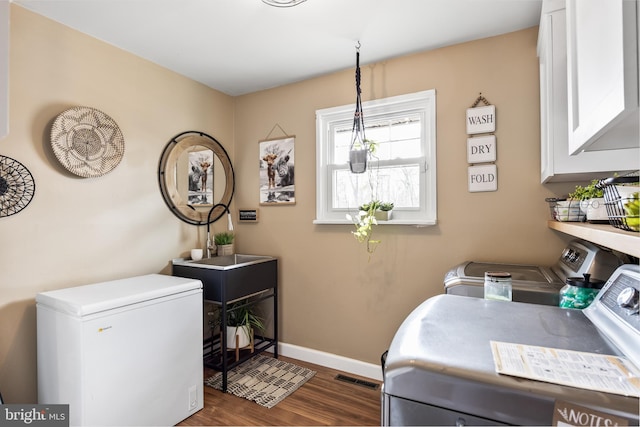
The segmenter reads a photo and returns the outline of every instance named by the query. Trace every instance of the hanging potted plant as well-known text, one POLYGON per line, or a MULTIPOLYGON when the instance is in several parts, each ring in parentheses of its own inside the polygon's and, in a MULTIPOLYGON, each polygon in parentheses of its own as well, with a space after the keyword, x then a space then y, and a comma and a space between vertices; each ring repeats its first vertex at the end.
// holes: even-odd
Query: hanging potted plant
POLYGON ((367 165, 368 150, 365 148, 359 148, 353 147, 349 152, 349 159, 350 169, 352 173, 362 173, 366 171, 367 165))
POLYGON ((352 144, 349 153, 349 162, 351 173, 364 173, 367 169, 368 160, 371 155, 375 154, 377 144, 373 141, 366 138, 358 141, 357 137, 352 144))
POLYGON ((356 70, 355 74, 356 86, 356 108, 354 113, 354 117, 352 131, 352 135, 349 154, 349 163, 351 172, 356 174, 363 173, 367 170, 367 164, 369 156, 375 152, 376 144, 366 138, 365 133, 364 117, 361 99, 361 87, 360 89, 361 74, 359 64, 359 46, 358 44, 356 58, 356 70))
MULTIPOLYGON (((359 61, 359 44, 358 42, 356 58, 356 71, 355 75, 356 85, 356 106, 353 123, 352 134, 349 156, 350 171, 355 174, 360 174, 367 171, 367 164, 370 157, 374 156, 377 149, 377 143, 372 140, 366 138, 360 86, 361 76, 359 61)), ((380 241, 372 239, 373 226, 378 224, 378 220, 388 220, 394 203, 383 203, 376 199, 376 179, 369 168, 369 184, 371 188, 372 201, 359 206, 358 212, 355 217, 349 214, 346 215, 347 219, 355 224, 356 230, 351 232, 359 243, 366 243, 367 252, 371 255, 380 241)))

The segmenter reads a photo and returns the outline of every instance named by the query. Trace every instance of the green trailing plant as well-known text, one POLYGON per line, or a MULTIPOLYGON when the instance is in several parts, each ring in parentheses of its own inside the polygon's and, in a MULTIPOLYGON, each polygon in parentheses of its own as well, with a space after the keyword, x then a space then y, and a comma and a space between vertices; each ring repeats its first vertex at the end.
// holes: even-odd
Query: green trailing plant
POLYGON ((599 198, 603 197, 603 190, 595 186, 599 183, 599 180, 593 179, 590 184, 584 187, 579 185, 576 186, 574 191, 568 195, 571 200, 586 200, 594 198, 599 198))
POLYGON ((362 141, 364 142, 366 147, 371 155, 375 155, 376 152, 378 147, 378 143, 370 139, 366 139, 366 138, 362 141))
POLYGON ((220 232, 215 234, 214 237, 214 241, 215 245, 219 246, 232 244, 234 239, 234 233, 230 231, 223 231, 225 232, 220 232))
POLYGON ((380 243, 380 240, 372 240, 373 226, 378 224, 375 215, 375 209, 370 208, 366 210, 359 210, 356 218, 350 218, 355 224, 356 230, 351 232, 359 243, 366 243, 367 252, 371 254, 375 251, 376 245, 380 243))
POLYGON ((386 211, 393 210, 394 204, 389 202, 382 202, 378 200, 373 200, 371 202, 361 205, 357 215, 355 218, 348 214, 347 217, 349 220, 354 222, 356 229, 352 233, 358 242, 362 243, 366 243, 367 253, 373 254, 377 245, 382 241, 372 239, 373 227, 378 224, 375 214, 377 210, 386 211))
MULTIPOLYGON (((375 186, 376 181, 373 170, 369 167, 369 184, 373 197, 372 201, 359 206, 358 212, 355 216, 350 214, 346 215, 347 219, 355 224, 355 229, 352 233, 358 242, 366 244, 366 249, 369 255, 373 254, 377 246, 382 241, 371 238, 375 225, 379 224, 376 216, 376 211, 389 211, 393 209, 393 203, 380 201, 375 198, 377 192, 375 186)), ((374 157, 378 147, 378 143, 373 140, 365 138, 360 140, 356 138, 352 143, 351 150, 366 150, 369 157, 374 157)))
POLYGON ((376 151, 378 147, 378 143, 373 140, 365 138, 361 142, 357 140, 354 141, 352 146, 351 149, 354 150, 367 150, 369 155, 375 155, 376 151))

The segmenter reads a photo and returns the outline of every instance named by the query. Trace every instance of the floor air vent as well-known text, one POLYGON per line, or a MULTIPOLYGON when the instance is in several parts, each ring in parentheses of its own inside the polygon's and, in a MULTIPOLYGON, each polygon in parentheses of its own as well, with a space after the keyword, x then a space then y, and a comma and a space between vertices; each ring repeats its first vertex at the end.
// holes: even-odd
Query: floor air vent
POLYGON ((377 383, 369 381, 359 379, 341 374, 339 374, 334 378, 337 380, 357 385, 374 390, 377 390, 379 386, 377 383))

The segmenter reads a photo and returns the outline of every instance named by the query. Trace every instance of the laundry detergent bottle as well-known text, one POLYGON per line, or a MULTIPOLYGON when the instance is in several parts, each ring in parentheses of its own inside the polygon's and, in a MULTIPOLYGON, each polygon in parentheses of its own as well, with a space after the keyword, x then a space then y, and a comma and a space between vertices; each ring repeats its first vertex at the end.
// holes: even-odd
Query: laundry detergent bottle
POLYGON ((560 292, 560 301, 559 306, 562 308, 583 309, 589 306, 606 282, 598 279, 590 279, 590 274, 586 273, 581 277, 571 277, 566 279, 565 285, 560 292))

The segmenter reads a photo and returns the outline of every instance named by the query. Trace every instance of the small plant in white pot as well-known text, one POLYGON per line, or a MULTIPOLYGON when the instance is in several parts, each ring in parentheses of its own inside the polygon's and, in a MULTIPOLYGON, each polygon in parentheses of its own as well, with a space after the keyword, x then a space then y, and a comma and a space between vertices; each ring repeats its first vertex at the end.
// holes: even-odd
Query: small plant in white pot
POLYGON ((602 189, 596 187, 600 180, 592 180, 590 184, 584 187, 578 185, 573 192, 569 194, 570 200, 579 201, 581 210, 586 216, 586 220, 592 222, 608 222, 608 216, 605 205, 605 201, 602 189))
POLYGON ((379 220, 386 221, 391 220, 392 213, 393 207, 394 209, 394 204, 389 202, 379 202, 379 205, 375 213, 376 218, 379 220))
POLYGON ((359 207, 359 211, 363 211, 368 213, 372 213, 378 221, 385 221, 390 220, 394 204, 389 202, 383 202, 375 200, 368 203, 364 204, 359 207))
POLYGON ((243 299, 232 304, 227 307, 227 326, 226 330, 227 340, 227 349, 232 350, 246 347, 252 344, 253 340, 253 334, 255 330, 264 332, 265 328, 263 319, 254 311, 254 307, 248 299, 243 299))

